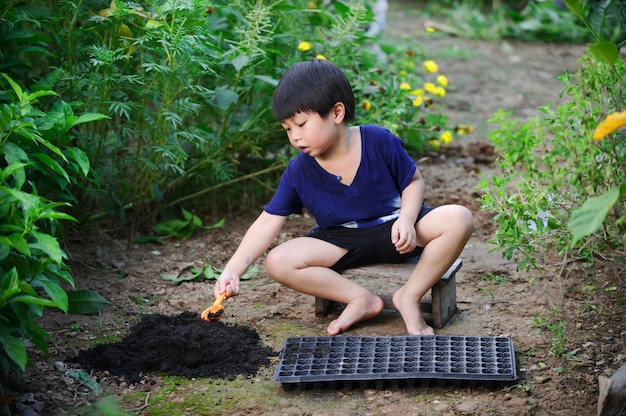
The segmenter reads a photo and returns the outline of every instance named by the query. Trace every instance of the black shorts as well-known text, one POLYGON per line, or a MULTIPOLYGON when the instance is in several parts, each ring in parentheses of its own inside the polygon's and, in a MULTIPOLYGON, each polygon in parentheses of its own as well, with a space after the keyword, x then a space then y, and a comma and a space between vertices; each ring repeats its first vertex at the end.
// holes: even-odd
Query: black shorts
MULTIPOLYGON (((394 245, 391 241, 391 229, 395 219, 373 227, 363 228, 348 228, 339 226, 335 227, 319 228, 309 232, 306 236, 322 240, 348 250, 349 251, 330 268, 336 271, 377 263, 401 263, 422 253, 424 247, 417 247, 413 252, 402 254, 398 253, 394 245)), ((437 207, 423 207, 420 211, 416 223, 428 213, 437 207)))

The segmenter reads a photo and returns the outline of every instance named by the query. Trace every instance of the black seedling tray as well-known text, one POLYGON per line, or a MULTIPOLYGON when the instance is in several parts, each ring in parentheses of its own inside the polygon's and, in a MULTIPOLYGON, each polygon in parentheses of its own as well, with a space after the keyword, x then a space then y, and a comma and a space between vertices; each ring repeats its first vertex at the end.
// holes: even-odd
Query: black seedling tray
POLYGON ((422 336, 395 336, 391 337, 308 337, 290 338, 286 340, 281 351, 274 381, 280 382, 285 390, 315 388, 354 388, 419 386, 427 387, 434 384, 440 386, 468 383, 472 385, 481 384, 488 388, 511 383, 517 379, 513 342, 507 337, 422 336))

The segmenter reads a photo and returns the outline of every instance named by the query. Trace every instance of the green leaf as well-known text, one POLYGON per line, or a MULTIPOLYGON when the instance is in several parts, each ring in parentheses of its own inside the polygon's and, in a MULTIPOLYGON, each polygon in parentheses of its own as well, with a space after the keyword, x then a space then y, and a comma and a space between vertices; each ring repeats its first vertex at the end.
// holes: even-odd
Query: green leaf
POLYGON ((0 241, 0 261, 1 261, 7 258, 11 251, 11 249, 10 245, 5 243, 1 238, 0 241))
POLYGON ((37 305, 51 307, 55 308, 59 308, 62 306, 51 300, 42 298, 37 296, 29 295, 19 295, 21 296, 16 296, 10 299, 8 303, 19 303, 19 302, 37 305))
POLYGON ((51 299, 53 301, 58 304, 58 308, 67 313, 68 311, 68 297, 66 293, 60 285, 56 282, 47 278, 39 277, 38 281, 51 299))
POLYGON ((68 314, 84 315, 96 313, 111 303, 103 297, 97 292, 89 290, 76 290, 67 292, 68 302, 68 314))
POLYGON ((65 255, 60 246, 56 238, 47 234, 37 232, 33 231, 32 234, 38 241, 37 243, 31 243, 30 245, 31 249, 35 248, 40 250, 47 254, 56 264, 61 264, 65 255))
MULTIPOLYGON (((29 164, 23 163, 12 163, 4 169, 0 171, 0 181, 3 182, 17 171, 23 171, 23 168, 29 164)), ((21 183, 19 187, 20 189, 21 187, 21 183)))
POLYGON ((257 265, 255 264, 253 264, 247 271, 247 272, 243 274, 240 278, 242 280, 248 280, 252 278, 252 276, 253 276, 259 273, 259 269, 257 265))
POLYGON ((9 240, 11 246, 21 253, 25 255, 30 257, 31 253, 27 242, 21 234, 15 233, 5 238, 9 240))
POLYGON ((234 58, 231 62, 231 63, 237 71, 240 71, 249 61, 249 56, 245 55, 241 55, 234 58))
POLYGON ((6 275, 0 278, 1 290, 0 295, 0 299, 5 303, 15 294, 20 293, 19 278, 17 271, 14 266, 6 275))
MULTIPOLYGON (((69 370, 64 374, 75 379, 81 384, 89 388, 94 392, 96 396, 100 395, 103 391, 102 387, 96 382, 93 376, 85 371, 79 370, 69 370)), ((107 411, 111 412, 110 411, 107 407, 107 411)), ((113 415, 113 412, 109 413, 113 415)))
POLYGON ((78 220, 70 215, 62 212, 54 211, 48 211, 39 215, 38 219, 42 219, 46 218, 49 219, 62 220, 66 220, 78 222, 78 220))
POLYGON ((609 41, 601 41, 594 44, 589 44, 588 47, 589 53, 593 56, 598 60, 612 66, 616 63, 619 56, 619 51, 617 47, 613 42, 609 41))
POLYGON ((99 113, 88 113, 78 116, 68 116, 66 120, 67 126, 67 130, 68 130, 78 125, 86 123, 100 120, 105 119, 110 119, 110 117, 106 115, 99 113))
POLYGON ((70 179, 66 171, 60 166, 58 162, 51 158, 47 155, 42 153, 35 153, 33 156, 56 173, 61 176, 69 183, 70 179))
POLYGON ((169 236, 180 237, 185 234, 181 231, 190 224, 188 223, 190 222, 177 219, 173 219, 162 223, 157 224, 152 228, 155 232, 161 235, 165 235, 169 236))
POLYGON ((44 139, 39 135, 33 135, 33 138, 46 147, 65 161, 67 161, 67 160, 65 156, 58 147, 54 145, 48 141, 44 139))
POLYGON ((36 100, 41 97, 54 95, 55 96, 59 96, 56 92, 48 90, 39 90, 27 95, 26 97, 28 101, 28 102, 32 102, 36 100))
POLYGON ((205 268, 205 272, 204 272, 206 279, 211 280, 216 280, 219 276, 219 275, 213 267, 210 266, 205 268))
POLYGON ((90 164, 89 159, 85 153, 81 149, 74 147, 65 148, 65 152, 68 153, 69 159, 73 161, 78 165, 82 172, 84 176, 88 175, 90 168, 90 164))
POLYGON ((17 96, 20 101, 21 103, 24 95, 23 91, 19 85, 14 81, 6 74, 2 73, 1 75, 4 77, 13 89, 17 96))
POLYGON ((26 367, 27 361, 27 355, 26 348, 24 343, 21 339, 14 336, 4 331, 0 331, 0 344, 10 359, 17 364, 22 371, 24 371, 26 367))
POLYGON ((277 86, 278 82, 276 79, 268 76, 262 75, 255 75, 254 78, 259 79, 257 80, 263 81, 269 84, 274 87, 277 86))
POLYGON ((172 282, 179 283, 185 281, 189 281, 197 279, 204 271, 204 269, 191 269, 191 273, 190 275, 182 276, 181 277, 182 273, 180 273, 176 276, 172 276, 163 274, 159 275, 165 280, 172 281, 172 282))
POLYGON ((582 238, 591 234, 601 227, 608 213, 617 202, 620 196, 620 188, 611 188, 604 195, 589 198, 581 207, 573 211, 570 221, 569 227, 573 235, 573 239, 572 244, 574 244, 582 238))
POLYGON ((239 97, 237 93, 229 89, 225 86, 221 86, 215 89, 216 97, 217 104, 219 108, 225 111, 234 103, 236 102, 239 97))
POLYGON ((579 19, 584 20, 583 12, 584 10, 584 5, 582 0, 563 0, 563 2, 567 7, 567 8, 575 14, 579 19))
POLYGON ((225 223, 225 218, 223 218, 219 220, 219 221, 212 225, 208 226, 203 226, 204 229, 207 230, 218 228, 222 227, 225 223))

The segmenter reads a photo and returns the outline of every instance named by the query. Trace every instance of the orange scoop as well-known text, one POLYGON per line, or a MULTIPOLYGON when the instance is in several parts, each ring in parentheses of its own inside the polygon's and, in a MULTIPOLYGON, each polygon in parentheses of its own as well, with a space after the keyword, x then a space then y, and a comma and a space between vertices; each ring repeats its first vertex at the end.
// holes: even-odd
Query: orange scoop
POLYGON ((226 292, 222 292, 217 298, 212 306, 209 307, 202 312, 201 317, 202 319, 207 321, 214 322, 218 321, 222 316, 224 312, 224 307, 221 305, 226 297, 226 292))

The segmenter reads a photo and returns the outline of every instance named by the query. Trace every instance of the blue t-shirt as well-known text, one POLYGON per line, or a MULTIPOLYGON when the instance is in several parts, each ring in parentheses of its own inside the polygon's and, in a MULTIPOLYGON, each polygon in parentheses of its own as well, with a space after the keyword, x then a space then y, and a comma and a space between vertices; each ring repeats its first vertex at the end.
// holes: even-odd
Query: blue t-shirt
POLYGON ((416 171, 416 164, 405 151, 403 142, 388 130, 375 125, 361 125, 360 129, 361 137, 361 161, 354 179, 350 185, 345 185, 334 175, 323 169, 314 158, 303 152, 290 161, 280 180, 277 191, 265 209, 267 213, 283 216, 302 213, 303 207, 312 213, 320 227, 341 226, 355 228, 362 228, 378 225, 398 217, 401 204, 400 197, 403 190, 411 181, 416 171))

